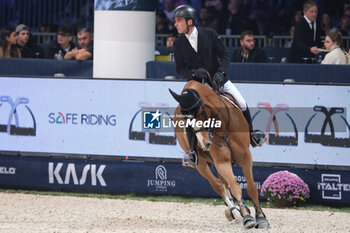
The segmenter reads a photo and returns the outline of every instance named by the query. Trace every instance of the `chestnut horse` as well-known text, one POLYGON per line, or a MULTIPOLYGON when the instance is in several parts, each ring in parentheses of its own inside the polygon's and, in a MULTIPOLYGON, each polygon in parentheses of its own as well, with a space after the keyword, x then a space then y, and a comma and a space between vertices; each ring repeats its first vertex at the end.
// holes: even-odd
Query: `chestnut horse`
MULTIPOLYGON (((193 127, 193 133, 195 133, 197 140, 196 150, 199 158, 196 168, 201 175, 208 180, 213 189, 222 197, 228 207, 225 211, 226 216, 231 222, 234 218, 238 221, 243 219, 243 226, 246 228, 269 228, 269 223, 260 206, 258 195, 258 190, 253 180, 252 165, 252 156, 249 148, 250 142, 249 126, 240 109, 232 105, 229 100, 221 96, 208 87, 197 81, 191 80, 185 86, 180 96, 170 90, 172 96, 180 103, 175 112, 174 122, 191 120, 204 121, 209 119, 213 119, 221 121, 221 125, 216 128, 211 124, 208 128, 198 126, 193 127), (256 214, 254 219, 250 214, 249 208, 243 203, 241 186, 236 182, 231 164, 237 164, 241 166, 247 183, 247 191, 254 204, 256 214), (213 163, 218 173, 218 179, 212 172, 210 167, 213 163), (196 109, 191 109, 191 106, 197 106, 196 109), (237 200, 238 209, 234 205, 237 200)), ((185 130, 177 124, 175 128, 176 136, 181 147, 186 153, 190 149, 185 130)))

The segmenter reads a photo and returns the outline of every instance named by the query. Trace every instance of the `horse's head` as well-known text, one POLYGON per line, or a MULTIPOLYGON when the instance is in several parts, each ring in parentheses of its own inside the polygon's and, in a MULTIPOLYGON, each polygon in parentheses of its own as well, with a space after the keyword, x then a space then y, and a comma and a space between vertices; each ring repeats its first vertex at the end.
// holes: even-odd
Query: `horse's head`
POLYGON ((196 136, 198 140, 200 148, 204 151, 209 151, 212 142, 213 124, 207 122, 213 119, 210 118, 211 114, 211 108, 203 103, 198 92, 194 89, 184 89, 180 95, 176 94, 176 93, 169 89, 170 93, 179 104, 181 109, 182 114, 185 116, 186 122, 185 127, 187 126, 196 136))

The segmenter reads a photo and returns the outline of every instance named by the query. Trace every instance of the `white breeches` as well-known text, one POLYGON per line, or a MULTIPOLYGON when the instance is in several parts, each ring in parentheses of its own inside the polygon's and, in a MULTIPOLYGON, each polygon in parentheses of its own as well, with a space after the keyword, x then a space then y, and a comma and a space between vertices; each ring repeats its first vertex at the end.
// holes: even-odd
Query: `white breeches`
POLYGON ((235 99, 237 103, 242 110, 243 111, 245 111, 247 107, 246 101, 245 100, 233 83, 229 80, 223 85, 222 89, 224 93, 225 92, 226 92, 232 95, 235 99))

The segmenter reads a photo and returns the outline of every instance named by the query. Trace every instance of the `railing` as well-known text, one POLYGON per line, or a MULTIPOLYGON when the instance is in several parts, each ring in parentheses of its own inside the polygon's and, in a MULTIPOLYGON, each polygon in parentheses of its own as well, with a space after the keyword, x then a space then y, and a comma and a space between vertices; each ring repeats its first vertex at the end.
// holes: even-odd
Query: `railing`
MULTIPOLYGON (((226 47, 240 47, 240 36, 238 35, 220 35, 224 42, 226 47)), ((156 46, 166 46, 166 41, 167 35, 165 34, 156 34, 156 46)), ((255 40, 258 46, 259 47, 264 48, 262 47, 267 47, 267 41, 266 36, 261 36, 257 35, 256 37, 255 35, 255 40)))
POLYGON ((34 37, 37 44, 49 43, 55 40, 56 40, 57 36, 57 33, 44 33, 36 32, 32 32, 32 34, 34 37))
POLYGON ((272 41, 272 46, 275 47, 280 47, 278 48, 285 47, 291 47, 291 44, 293 40, 293 37, 291 36, 273 36, 272 41))

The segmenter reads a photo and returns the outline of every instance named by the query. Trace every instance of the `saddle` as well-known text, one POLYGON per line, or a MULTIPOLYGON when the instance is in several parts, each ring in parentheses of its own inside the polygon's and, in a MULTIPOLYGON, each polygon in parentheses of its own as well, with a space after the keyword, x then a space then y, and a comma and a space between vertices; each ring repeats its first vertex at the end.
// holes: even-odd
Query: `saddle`
POLYGON ((221 92, 221 96, 228 100, 233 106, 234 107, 238 109, 242 112, 242 110, 237 103, 234 97, 230 94, 225 92, 221 92))

